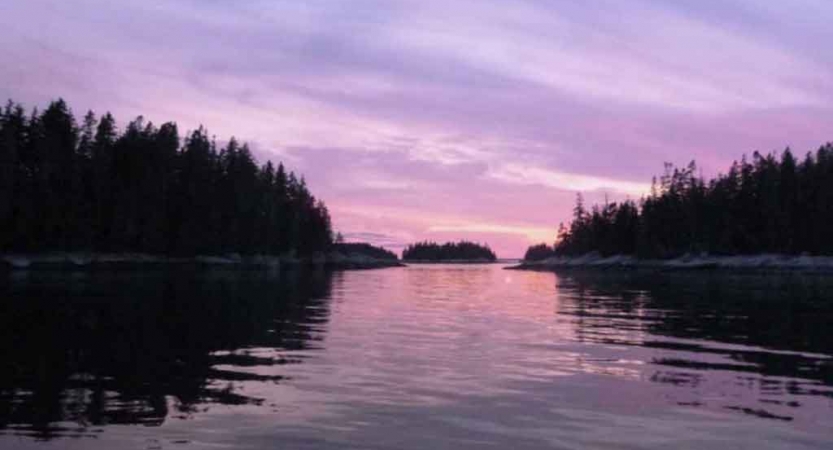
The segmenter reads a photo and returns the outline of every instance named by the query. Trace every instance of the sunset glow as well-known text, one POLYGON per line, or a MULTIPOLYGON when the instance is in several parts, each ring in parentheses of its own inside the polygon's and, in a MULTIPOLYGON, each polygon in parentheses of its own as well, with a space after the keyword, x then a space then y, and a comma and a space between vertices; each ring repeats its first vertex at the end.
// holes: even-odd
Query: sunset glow
POLYGON ((568 222, 576 193, 583 193, 588 202, 642 197, 666 161, 682 165, 696 158, 703 173, 711 176, 745 153, 780 150, 790 145, 799 156, 829 140, 833 113, 833 55, 827 48, 832 36, 833 3, 820 0, 701 1, 603 0, 590 4, 568 1, 516 3, 510 11, 499 1, 268 1, 225 2, 194 0, 136 2, 27 0, 0 5, 0 81, 0 95, 33 106, 63 96, 81 117, 86 110, 111 111, 122 121, 143 114, 154 123, 175 120, 183 131, 205 125, 221 142, 233 136, 250 143, 259 161, 282 160, 304 175, 313 192, 328 203, 335 227, 349 240, 363 240, 399 251, 408 242, 425 239, 488 242, 501 257, 520 257, 529 243, 554 240, 558 222, 568 222))

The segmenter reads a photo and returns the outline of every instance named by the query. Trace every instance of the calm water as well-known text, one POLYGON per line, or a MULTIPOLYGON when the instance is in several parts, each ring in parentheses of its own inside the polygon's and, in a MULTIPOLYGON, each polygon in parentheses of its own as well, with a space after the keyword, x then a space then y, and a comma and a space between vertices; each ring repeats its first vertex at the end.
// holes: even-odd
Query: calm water
POLYGON ((271 274, 210 272, 78 274, 15 274, 0 281, 0 448, 182 448, 318 448, 421 449, 499 448, 833 448, 833 280, 807 276, 785 276, 553 274, 503 271, 501 266, 437 265, 360 272, 271 274))

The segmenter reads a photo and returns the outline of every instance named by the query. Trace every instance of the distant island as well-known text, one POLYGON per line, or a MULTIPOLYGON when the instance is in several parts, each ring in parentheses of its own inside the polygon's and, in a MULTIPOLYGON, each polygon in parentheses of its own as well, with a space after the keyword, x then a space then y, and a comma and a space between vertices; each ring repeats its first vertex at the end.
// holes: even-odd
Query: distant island
POLYGON ((402 265, 397 255, 389 250, 366 243, 349 243, 337 242, 332 246, 331 259, 339 262, 342 258, 348 267, 352 265, 365 266, 379 266, 383 267, 398 266, 402 265))
POLYGON ((631 200, 594 206, 588 212, 579 194, 571 223, 567 226, 560 224, 555 245, 539 244, 528 248, 524 259, 527 266, 556 265, 641 266, 645 265, 691 267, 833 267, 833 235, 829 228, 833 220, 833 144, 829 143, 798 161, 789 148, 779 154, 772 153, 765 155, 755 152, 750 160, 745 157, 733 163, 726 173, 707 181, 700 177, 694 162, 681 169, 666 163, 664 176, 654 180, 650 194, 638 202, 631 200))
POLYGON ((0 111, 0 262, 15 267, 70 264, 75 265, 186 262, 206 264, 271 264, 311 261, 326 264, 336 260, 346 264, 350 255, 361 255, 360 260, 367 264, 378 255, 382 264, 392 265, 389 255, 354 244, 335 247, 330 216, 325 204, 311 194, 304 179, 280 164, 257 164, 248 146, 232 138, 221 144, 202 127, 181 137, 178 126, 172 122, 155 125, 139 116, 119 132, 115 119, 109 112, 99 118, 90 111, 78 122, 66 102, 57 99, 44 110, 27 114, 22 106, 11 101, 0 111))
POLYGON ((409 245, 403 252, 402 257, 403 261, 410 262, 495 262, 497 259, 495 253, 486 245, 465 241, 460 242, 439 244, 434 242, 422 242, 409 245))

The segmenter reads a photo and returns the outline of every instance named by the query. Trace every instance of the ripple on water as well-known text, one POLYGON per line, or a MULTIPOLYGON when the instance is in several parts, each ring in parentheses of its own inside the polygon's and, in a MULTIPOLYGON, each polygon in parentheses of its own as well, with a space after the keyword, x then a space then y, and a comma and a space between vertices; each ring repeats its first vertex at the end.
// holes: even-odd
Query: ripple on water
POLYGON ((67 277, 35 274, 3 283, 0 316, 6 369, 0 373, 0 447, 49 443, 96 448, 184 445, 273 448, 276 441, 295 448, 425 448, 503 447, 520 448, 632 447, 647 448, 794 447, 821 448, 833 438, 833 345, 827 331, 833 317, 833 282, 820 277, 668 274, 650 277, 631 274, 572 273, 564 275, 504 271, 497 265, 425 265, 366 272, 294 272, 268 275, 236 272, 106 273, 67 277))

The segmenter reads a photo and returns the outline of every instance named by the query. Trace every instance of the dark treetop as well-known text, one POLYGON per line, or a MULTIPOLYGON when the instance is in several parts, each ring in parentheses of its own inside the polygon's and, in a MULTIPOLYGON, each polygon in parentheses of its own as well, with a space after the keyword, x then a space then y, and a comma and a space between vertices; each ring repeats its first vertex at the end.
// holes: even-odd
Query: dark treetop
POLYGON ((338 242, 333 246, 333 250, 344 254, 355 255, 361 255, 380 260, 398 260, 398 256, 394 253, 384 248, 371 245, 367 243, 346 243, 338 242))
POLYGON ((798 161, 788 149, 779 155, 754 153, 751 162, 745 157, 733 163, 728 172, 708 181, 699 176, 694 162, 681 169, 666 163, 665 173, 658 181, 655 177, 650 195, 637 202, 607 203, 587 211, 579 194, 570 227, 559 226, 557 243, 552 247, 542 244, 528 248, 526 260, 539 260, 554 255, 578 255, 595 251, 605 255, 622 254, 666 258, 692 252, 728 255, 762 253, 833 255, 833 233, 829 232, 833 219, 833 144, 827 144, 798 161))
POLYGON ((303 256, 328 249, 332 243, 330 218, 325 205, 310 194, 303 179, 284 169, 283 164, 258 166, 246 144, 241 145, 233 138, 221 147, 202 127, 181 139, 176 124, 168 122, 158 127, 140 117, 129 123, 123 132, 117 131, 115 119, 109 113, 99 118, 89 111, 79 125, 64 100, 57 100, 42 111, 26 115, 22 106, 10 102, 0 114, 0 252, 88 251, 107 252, 136 252, 177 255, 212 254, 294 254, 303 256))
POLYGON ((465 241, 454 243, 439 244, 432 242, 423 242, 410 245, 403 251, 403 260, 408 261, 439 261, 462 260, 481 260, 496 261, 496 254, 487 246, 465 241))

